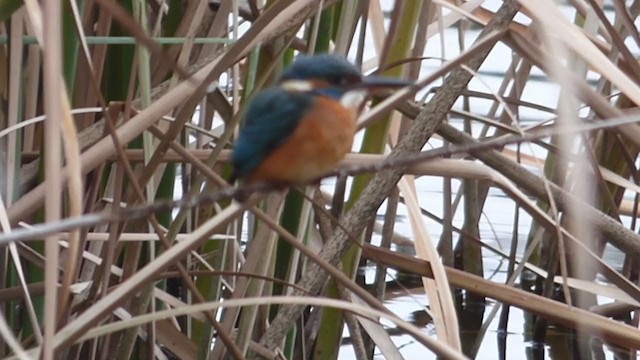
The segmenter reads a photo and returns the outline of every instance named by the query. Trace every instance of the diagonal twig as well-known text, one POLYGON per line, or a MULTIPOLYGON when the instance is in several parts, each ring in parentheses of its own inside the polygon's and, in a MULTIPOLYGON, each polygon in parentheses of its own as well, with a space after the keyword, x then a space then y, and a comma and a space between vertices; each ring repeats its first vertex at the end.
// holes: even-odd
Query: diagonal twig
MULTIPOLYGON (((443 85, 421 112, 405 136, 391 153, 389 158, 393 159, 420 151, 434 132, 438 125, 443 121, 456 100, 471 79, 471 75, 465 70, 458 68, 449 75, 443 85)), ((344 228, 349 229, 351 234, 361 233, 365 225, 361 220, 373 216, 390 191, 400 179, 407 166, 399 166, 377 173, 366 188, 352 210, 348 212, 343 221, 344 228)), ((269 349, 276 348, 285 334, 304 310, 304 305, 283 305, 279 310, 277 315, 259 343, 269 349)), ((338 228, 335 234, 323 247, 319 255, 334 265, 338 263, 351 244, 348 233, 338 228)), ((480 35, 479 39, 495 31, 500 31, 508 26, 518 10, 517 1, 509 0, 504 2, 492 20, 484 29, 480 35)), ((311 263, 298 284, 313 293, 317 293, 323 285, 327 278, 327 274, 314 263, 311 263)), ((483 49, 468 63, 468 67, 477 71, 491 49, 483 49)))

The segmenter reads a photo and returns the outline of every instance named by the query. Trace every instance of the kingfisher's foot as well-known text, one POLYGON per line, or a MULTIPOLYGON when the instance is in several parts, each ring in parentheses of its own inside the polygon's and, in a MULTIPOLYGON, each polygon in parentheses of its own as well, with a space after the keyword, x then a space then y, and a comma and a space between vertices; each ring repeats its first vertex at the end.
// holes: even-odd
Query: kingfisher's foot
POLYGON ((249 197, 253 192, 246 188, 238 188, 234 194, 232 198, 236 201, 241 203, 247 200, 249 197))
POLYGON ((236 201, 241 202, 246 201, 252 194, 257 193, 282 192, 285 192, 293 185, 289 183, 283 182, 256 182, 254 183, 246 184, 238 188, 234 194, 233 197, 236 201))

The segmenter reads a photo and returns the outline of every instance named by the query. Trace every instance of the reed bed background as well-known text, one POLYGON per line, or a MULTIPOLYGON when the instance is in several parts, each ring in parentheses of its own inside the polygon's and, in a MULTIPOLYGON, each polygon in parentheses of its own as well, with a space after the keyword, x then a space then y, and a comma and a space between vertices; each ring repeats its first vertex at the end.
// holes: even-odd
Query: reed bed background
MULTIPOLYGON (((0 0, 0 354, 1 358, 128 359, 204 359, 243 358, 334 359, 339 357, 374 358, 475 358, 492 322, 507 336, 510 306, 527 311, 524 333, 535 359, 546 351, 556 359, 636 358, 640 337, 638 327, 640 238, 637 233, 640 132, 637 107, 640 103, 640 35, 635 25, 640 9, 640 1, 458 0, 409 1, 287 0, 259 1, 95 0, 0 0), (230 172, 228 161, 245 106, 254 94, 271 85, 298 53, 341 53, 362 66, 362 70, 415 81, 418 86, 369 100, 359 120, 361 130, 353 153, 346 158, 337 178, 328 179, 319 187, 309 183, 283 191, 267 187, 239 202, 232 199, 238 192, 225 182, 230 172), (490 219, 498 212, 510 216, 509 248, 501 249, 481 229, 482 218, 490 219), (384 300, 399 294, 422 306, 428 320, 401 318, 384 300), (504 281, 495 281, 484 267, 487 253, 503 261, 504 281), (439 204, 419 190, 424 181, 442 183, 439 204), (487 207, 487 193, 499 190, 509 206, 487 207), (397 230, 398 213, 406 213, 411 232, 407 237, 397 230), (416 345, 403 350, 397 340, 397 333, 409 335, 416 345), (553 84, 551 92, 530 91, 540 80, 553 84), (605 248, 622 255, 619 264, 606 261, 605 248), (524 235, 520 229, 525 218, 533 220, 524 235), (442 216, 433 215, 426 207, 441 209, 442 216), (492 83, 482 74, 493 70, 492 83)), ((499 341, 499 351, 488 358, 517 358, 499 341)))

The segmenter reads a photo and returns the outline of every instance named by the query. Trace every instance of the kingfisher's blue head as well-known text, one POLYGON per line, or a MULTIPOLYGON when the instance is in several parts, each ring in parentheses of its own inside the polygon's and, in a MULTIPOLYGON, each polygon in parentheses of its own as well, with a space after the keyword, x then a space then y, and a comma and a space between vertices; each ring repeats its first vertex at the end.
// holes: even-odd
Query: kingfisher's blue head
POLYGON ((285 70, 280 79, 281 86, 290 91, 307 91, 341 100, 346 93, 354 91, 360 92, 373 88, 395 88, 410 85, 410 83, 402 80, 380 77, 363 76, 360 69, 343 57, 335 54, 323 54, 321 55, 307 56, 301 55, 285 70))

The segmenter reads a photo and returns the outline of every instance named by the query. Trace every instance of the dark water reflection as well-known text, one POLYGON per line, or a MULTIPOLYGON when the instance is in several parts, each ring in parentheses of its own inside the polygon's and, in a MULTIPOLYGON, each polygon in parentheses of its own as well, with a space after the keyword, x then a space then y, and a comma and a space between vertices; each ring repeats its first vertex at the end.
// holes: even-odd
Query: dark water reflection
MULTIPOLYGON (((484 303, 467 300, 465 292, 457 291, 455 295, 460 331, 460 337, 464 353, 473 358, 480 360, 517 360, 521 359, 532 360, 548 359, 553 360, 578 359, 596 360, 613 359, 640 359, 635 353, 631 354, 623 349, 612 349, 597 339, 587 337, 581 348, 579 339, 573 330, 551 324, 547 325, 543 342, 533 340, 533 330, 536 317, 514 307, 502 307, 492 321, 483 337, 479 339, 479 330, 496 304, 490 298, 484 303)), ((422 306, 428 302, 418 278, 406 283, 407 287, 402 288, 395 282, 388 282, 388 296, 385 304, 398 315, 417 326, 423 328, 425 332, 435 337, 435 331, 431 318, 422 306)), ((388 323, 384 323, 388 327, 388 332, 406 359, 437 359, 434 355, 427 351, 410 337, 388 323)), ((339 359, 355 359, 348 334, 345 330, 345 337, 339 359)), ((377 351, 374 359, 384 359, 383 355, 377 351)), ((404 276, 404 281, 412 278, 404 276)))

